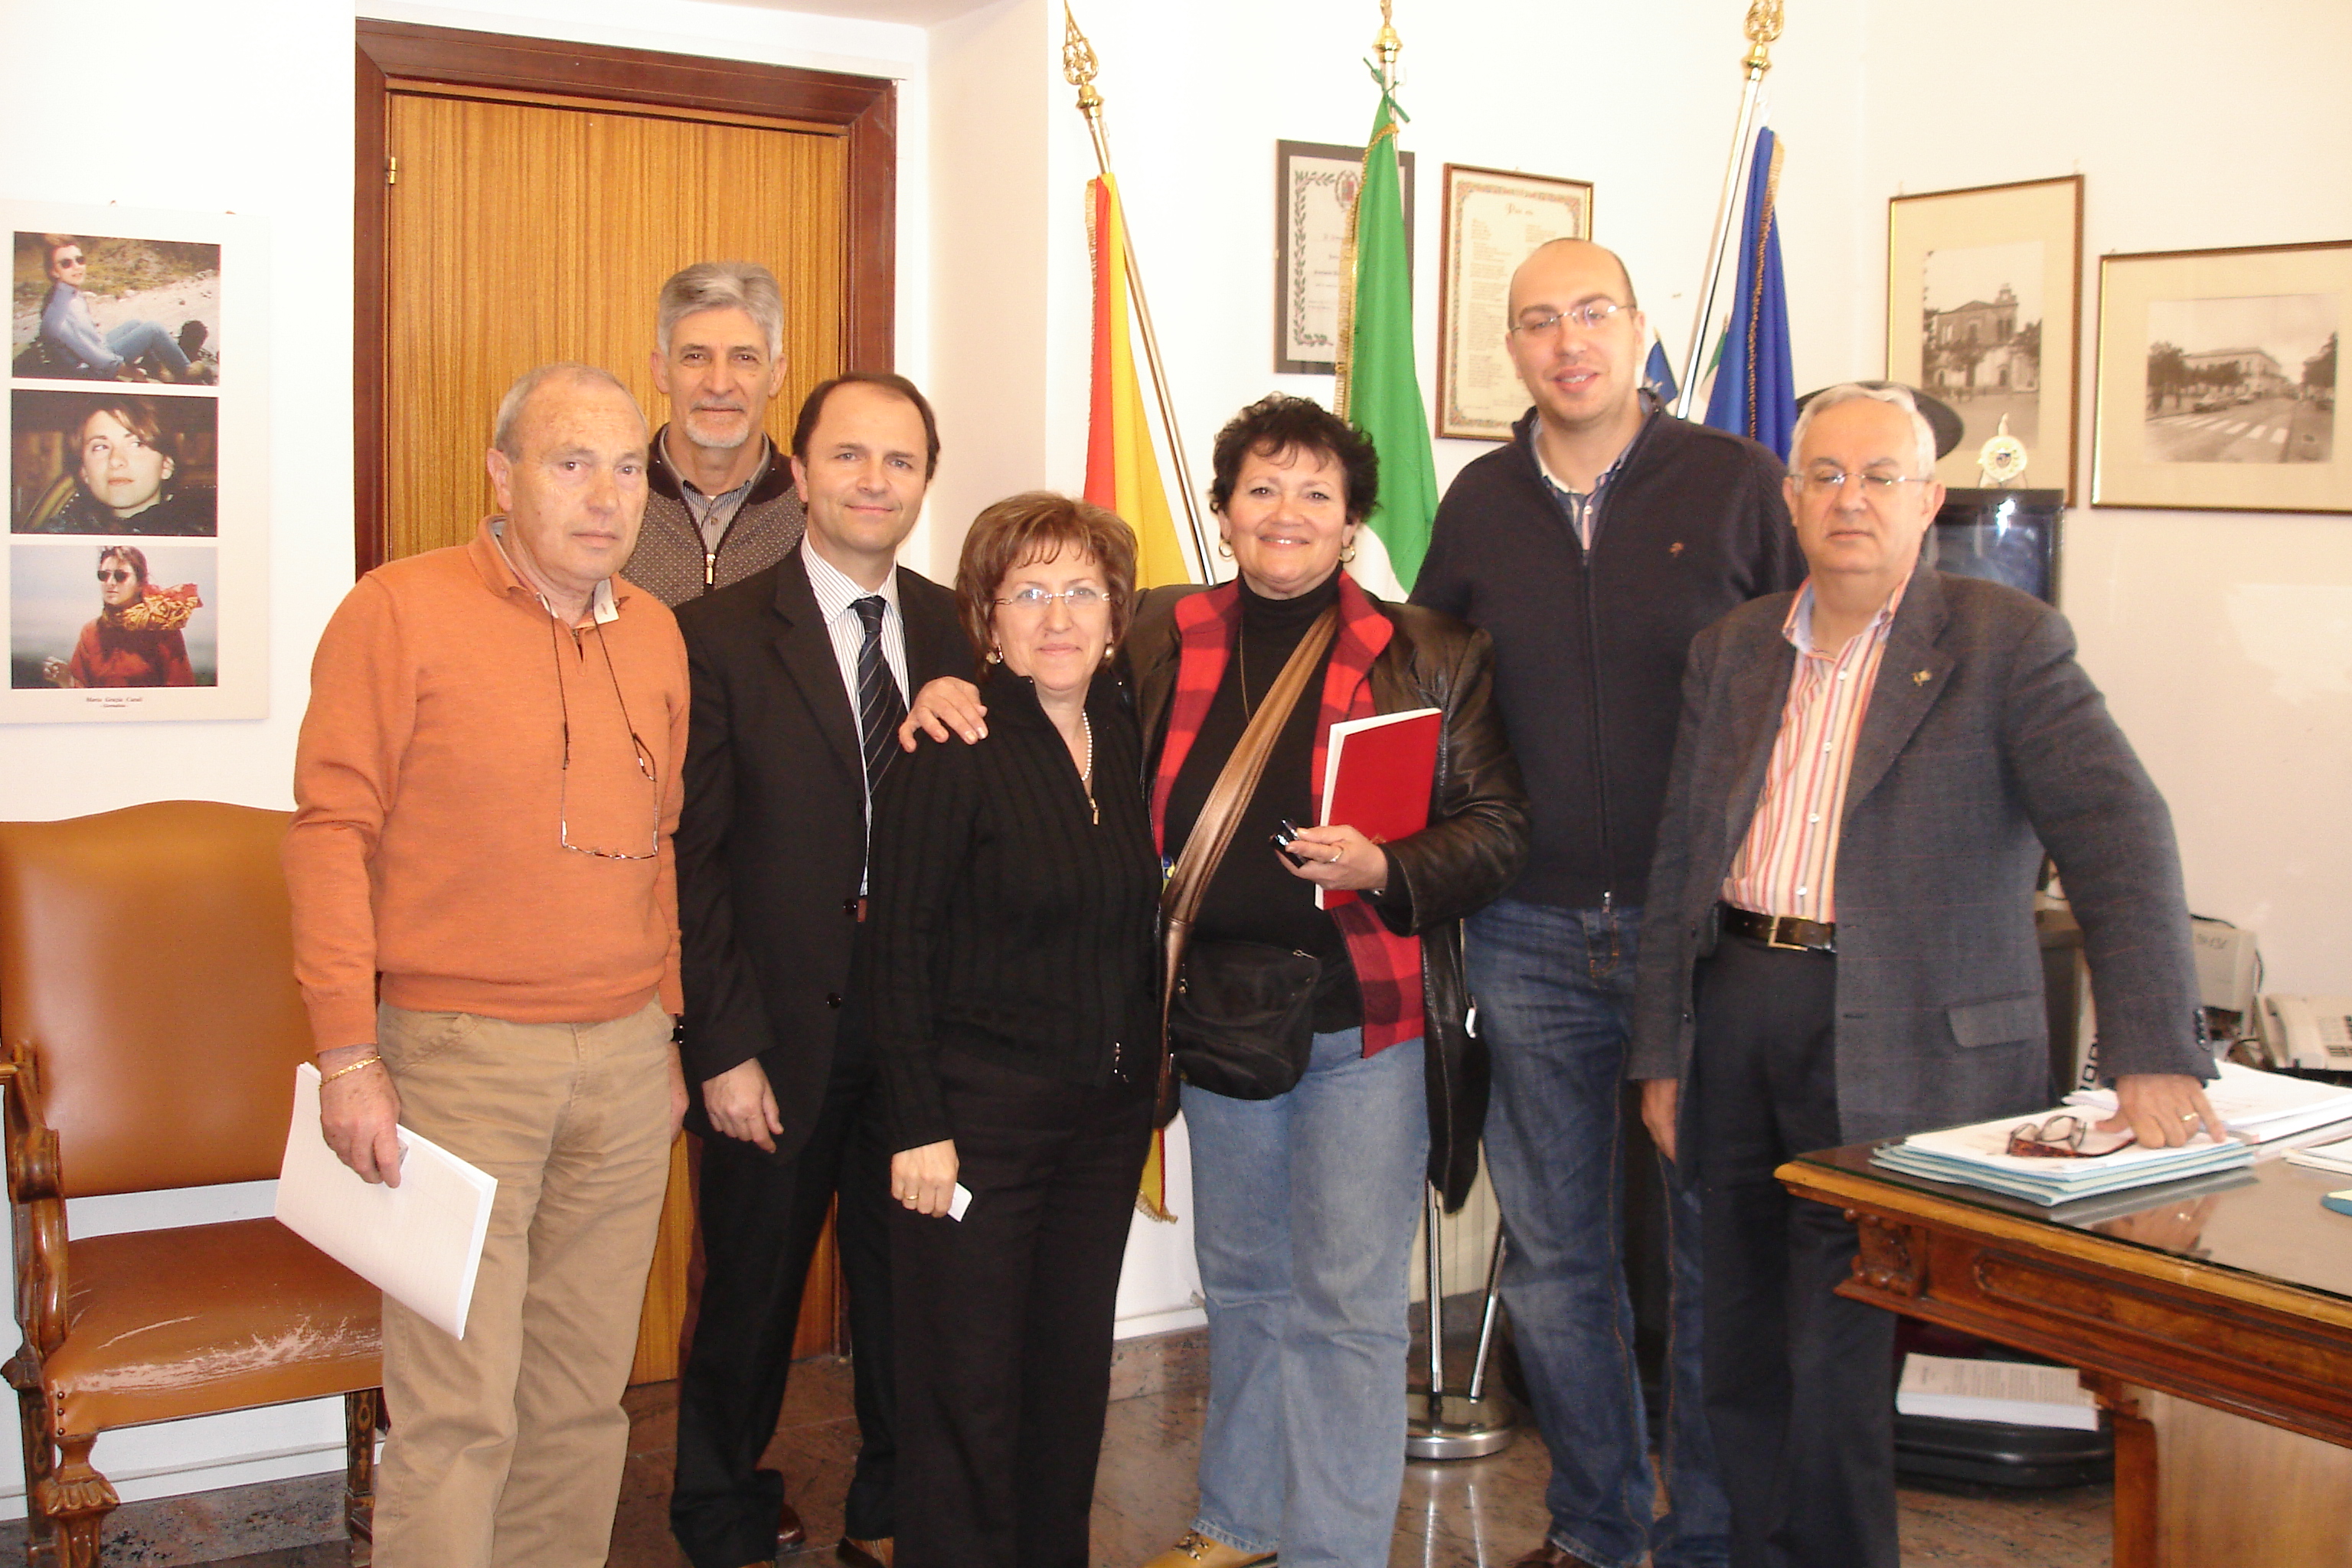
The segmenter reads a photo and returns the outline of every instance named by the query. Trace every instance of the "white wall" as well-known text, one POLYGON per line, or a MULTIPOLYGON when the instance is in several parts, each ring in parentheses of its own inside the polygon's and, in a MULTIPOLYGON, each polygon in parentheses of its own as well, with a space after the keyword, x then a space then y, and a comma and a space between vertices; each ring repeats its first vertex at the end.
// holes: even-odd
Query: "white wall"
MULTIPOLYGON (((1771 121, 1789 144, 1782 211, 1801 385, 1883 368, 1885 200, 1894 194, 2084 172, 2090 252, 2352 237, 2352 97, 2341 89, 2352 15, 2338 0, 2252 0, 2222 15, 2178 0, 2123 11, 2096 0, 1983 0, 1965 16, 1902 0, 1807 0, 1775 51, 1771 121)), ((147 87, 94 111, 71 68, 93 46, 76 7, 14 5, 0 18, 0 192, 26 198, 251 213, 273 226, 272 717, 250 723, 9 727, 0 740, 0 817, 50 817, 183 795, 283 806, 311 642, 350 580, 351 9, 306 0, 121 0, 108 10, 108 63, 147 87)), ((1002 0, 929 30, 686 0, 512 0, 497 11, 376 4, 369 16, 900 76, 899 363, 937 395, 947 448, 931 516, 910 557, 944 573, 971 513, 1010 489, 1082 481, 1088 313, 1081 188, 1094 158, 1058 70, 1059 5, 1002 0)), ((2352 519, 2095 510, 2069 517, 2063 591, 2090 665, 2176 807, 2195 907, 2257 928, 2274 989, 2352 991, 2338 890, 2352 881, 2352 836, 2338 805, 2352 752, 2352 519)), ((1193 0, 1179 13, 1146 0, 1087 0, 1079 16, 1101 55, 1110 135, 1198 481, 1218 423, 1272 385, 1327 396, 1328 379, 1271 375, 1274 141, 1357 142, 1370 124, 1370 0, 1193 0)), ((1741 0, 1563 9, 1547 0, 1399 0, 1408 147, 1420 156, 1416 278, 1425 390, 1433 369, 1441 168, 1449 160, 1593 180, 1597 237, 1622 251, 1671 348, 1684 342, 1737 99, 1741 0)), ((1173 1320, 1192 1289, 1182 1232, 1146 1233, 1120 1310, 1131 1327, 1173 1320)), ((312 1439, 282 1432, 152 1438, 180 1463, 312 1439)), ((1441 480, 1484 447, 1448 441, 1438 451, 1441 480)), ((161 1488, 222 1484, 202 1471, 161 1488)), ((2084 330, 2096 320, 2092 265, 2084 330)))

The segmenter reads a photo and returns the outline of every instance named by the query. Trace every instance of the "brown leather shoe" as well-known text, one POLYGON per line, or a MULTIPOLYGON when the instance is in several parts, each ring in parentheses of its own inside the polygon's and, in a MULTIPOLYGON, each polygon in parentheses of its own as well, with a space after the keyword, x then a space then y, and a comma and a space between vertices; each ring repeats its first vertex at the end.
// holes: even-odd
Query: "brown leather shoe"
POLYGON ((1276 1553, 1249 1552, 1221 1542, 1194 1531, 1186 1532, 1171 1548, 1149 1560, 1141 1568, 1255 1568, 1277 1563, 1276 1553))
POLYGON ((837 1560, 850 1568, 893 1568, 895 1540, 889 1537, 866 1540, 844 1537, 834 1552, 837 1560))
POLYGON ((802 1521, 789 1501, 781 1503, 776 1544, 779 1557, 803 1545, 806 1541, 806 1532, 802 1521))
POLYGON ((1594 1568, 1587 1560, 1559 1547, 1547 1540, 1533 1550, 1512 1563, 1509 1568, 1594 1568))

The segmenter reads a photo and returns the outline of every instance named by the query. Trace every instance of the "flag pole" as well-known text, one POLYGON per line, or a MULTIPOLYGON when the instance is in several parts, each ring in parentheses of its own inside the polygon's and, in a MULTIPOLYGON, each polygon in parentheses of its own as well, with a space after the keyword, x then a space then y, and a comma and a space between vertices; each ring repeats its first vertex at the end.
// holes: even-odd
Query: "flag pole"
MULTIPOLYGON (((1356 298, 1356 214, 1351 208, 1346 232, 1338 300, 1335 360, 1335 379, 1332 412, 1343 420, 1349 419, 1353 380, 1352 366, 1353 323, 1356 298)), ((1384 98, 1392 100, 1399 79, 1397 66, 1402 40, 1392 26, 1392 0, 1381 0, 1382 24, 1374 42, 1380 63, 1374 73, 1384 98)), ((1376 147, 1370 145, 1365 149, 1366 171, 1376 147)))
POLYGON ((1675 413, 1687 419, 1695 405, 1702 365, 1707 349, 1706 331, 1716 307, 1724 257, 1729 239, 1729 226, 1751 137, 1763 79, 1770 68, 1769 46, 1779 38, 1783 27, 1783 0, 1751 0, 1743 30, 1751 46, 1742 61, 1745 81, 1739 114, 1718 206, 1698 312, 1675 413))
MULTIPOLYGON (((1202 581, 1213 581, 1213 558, 1177 422, 1130 229, 1125 247, 1125 269, 1186 519, 1202 581)), ((1099 65, 1091 45, 1080 30, 1066 0, 1066 33, 1062 57, 1066 80, 1077 90, 1076 105, 1087 122, 1101 175, 1109 176, 1111 164, 1103 121, 1103 99, 1092 84, 1099 65)))

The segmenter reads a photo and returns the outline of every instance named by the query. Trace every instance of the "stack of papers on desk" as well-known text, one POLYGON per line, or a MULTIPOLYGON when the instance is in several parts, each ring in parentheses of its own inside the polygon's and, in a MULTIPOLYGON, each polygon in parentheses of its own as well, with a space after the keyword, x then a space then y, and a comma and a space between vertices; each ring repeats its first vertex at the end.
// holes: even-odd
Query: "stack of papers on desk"
POLYGON ((2339 1142, 2317 1144, 2290 1152, 2285 1156, 2286 1162, 2336 1174, 2352 1174, 2352 1138, 2339 1142))
MULTIPOLYGON (((2220 1078, 2205 1086, 2208 1100, 2233 1133, 2258 1143, 2289 1137, 2340 1122, 2352 1121, 2352 1090, 2330 1084, 2257 1070, 2227 1061, 2218 1064, 2220 1078)), ((2112 1089, 2078 1091, 2066 1097, 2069 1104, 2095 1110, 2101 1119, 2114 1114, 2117 1100, 2112 1089)))
POLYGON ((2188 1144, 2166 1150, 2128 1145, 2105 1154, 2085 1158, 2013 1156, 2005 1152, 2011 1131, 2024 1122, 2039 1122, 2066 1112, 2053 1110, 2027 1117, 2006 1117, 1973 1125, 1914 1135, 1873 1151, 1873 1162, 1910 1174, 1983 1187, 2050 1206, 2088 1195, 2162 1183, 2252 1163, 2254 1149, 2235 1138, 2218 1144, 2202 1133, 2188 1144))

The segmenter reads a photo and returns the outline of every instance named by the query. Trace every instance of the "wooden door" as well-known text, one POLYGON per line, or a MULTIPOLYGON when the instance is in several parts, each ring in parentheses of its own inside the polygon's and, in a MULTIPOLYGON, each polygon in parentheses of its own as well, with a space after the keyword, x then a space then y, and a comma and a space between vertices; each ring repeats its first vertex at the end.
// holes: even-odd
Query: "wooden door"
POLYGON ((667 416, 648 371, 657 289, 677 268, 700 259, 753 258, 773 270, 784 290, 786 386, 771 408, 771 433, 788 442, 791 417, 808 388, 843 369, 845 137, 834 130, 678 117, 548 95, 502 93, 493 97, 394 87, 388 94, 386 558, 466 541, 491 505, 481 459, 499 398, 520 374, 546 361, 578 360, 614 371, 632 388, 656 426, 667 416))
MULTIPOLYGON (((468 539, 491 503, 481 461, 499 396, 522 370, 558 358, 597 363, 622 376, 656 425, 664 416, 647 369, 658 285, 676 268, 699 259, 755 258, 777 273, 785 297, 786 385, 770 410, 770 434, 783 442, 806 389, 845 368, 890 368, 895 205, 895 87, 880 79, 361 19, 357 22, 354 352, 355 563, 361 573, 390 558, 468 539)), ((681 1139, 674 1153, 632 1382, 674 1378, 696 1282, 690 1140, 681 1139)), ((793 1353, 843 1348, 843 1300, 830 1224, 812 1267, 793 1353)))

